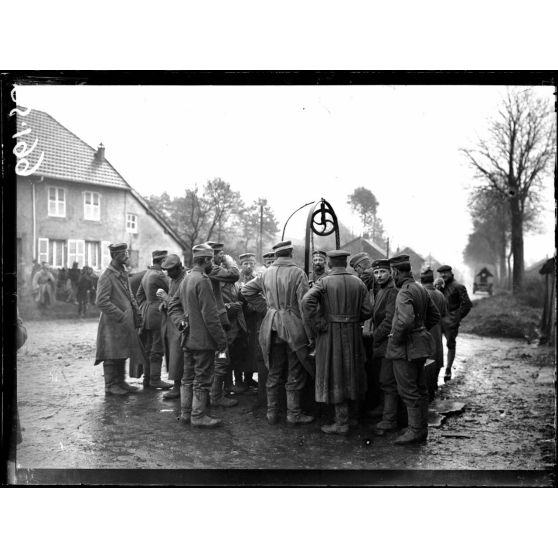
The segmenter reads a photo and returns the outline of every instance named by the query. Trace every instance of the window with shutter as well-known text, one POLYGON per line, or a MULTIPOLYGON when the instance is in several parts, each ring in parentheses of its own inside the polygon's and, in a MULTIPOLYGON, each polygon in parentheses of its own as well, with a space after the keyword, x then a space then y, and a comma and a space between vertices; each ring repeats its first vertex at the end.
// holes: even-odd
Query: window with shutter
POLYGON ((85 241, 76 239, 68 239, 68 267, 72 267, 74 262, 78 262, 80 269, 85 263, 85 241))
POLYGON ((44 262, 48 262, 49 256, 49 238, 38 238, 38 262, 40 263, 44 262))
POLYGON ((93 220, 100 221, 100 194, 96 192, 84 192, 84 219, 89 220, 93 220))
POLYGON ((65 189, 57 187, 48 187, 48 215, 55 217, 66 217, 66 212, 65 189))
POLYGON ((102 241, 101 244, 101 265, 102 269, 106 269, 110 263, 111 261, 110 252, 108 247, 111 243, 108 241, 102 241))

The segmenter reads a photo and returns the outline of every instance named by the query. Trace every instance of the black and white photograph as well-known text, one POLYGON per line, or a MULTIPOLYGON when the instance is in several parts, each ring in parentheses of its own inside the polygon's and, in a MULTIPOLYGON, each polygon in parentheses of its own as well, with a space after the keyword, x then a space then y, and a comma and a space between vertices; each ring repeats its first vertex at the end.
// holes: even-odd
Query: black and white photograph
POLYGON ((554 486, 556 465, 555 330, 556 317, 555 250, 556 87, 535 74, 378 74, 362 72, 134 73, 130 75, 61 72, 56 75, 17 78, 4 107, 12 132, 17 330, 8 480, 10 484, 254 485, 477 486, 554 486))

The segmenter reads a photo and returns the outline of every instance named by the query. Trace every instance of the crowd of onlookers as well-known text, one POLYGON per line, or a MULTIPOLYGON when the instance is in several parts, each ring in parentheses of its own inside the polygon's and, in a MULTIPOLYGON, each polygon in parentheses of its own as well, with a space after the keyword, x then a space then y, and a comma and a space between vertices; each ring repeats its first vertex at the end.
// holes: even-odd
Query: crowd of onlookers
MULTIPOLYGON (((46 262, 39 263, 35 260, 31 271, 30 280, 31 287, 29 293, 41 312, 52 306, 55 301, 59 301, 77 305, 78 316, 85 318, 89 304, 95 304, 96 292, 98 277, 92 268, 85 265, 80 269, 78 262, 74 262, 71 268, 53 268, 46 262)), ((20 283, 20 291, 23 285, 20 283)))

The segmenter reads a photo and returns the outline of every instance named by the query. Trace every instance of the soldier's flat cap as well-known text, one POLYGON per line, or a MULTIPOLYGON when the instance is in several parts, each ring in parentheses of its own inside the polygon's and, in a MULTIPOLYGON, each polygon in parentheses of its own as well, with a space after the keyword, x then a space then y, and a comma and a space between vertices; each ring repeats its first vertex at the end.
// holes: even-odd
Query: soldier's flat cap
POLYGON ((375 269, 385 269, 389 270, 390 268, 390 264, 388 259, 377 259, 372 262, 372 268, 375 269))
POLYGON ((244 253, 239 256, 239 259, 241 262, 244 261, 254 260, 255 262, 256 256, 254 253, 244 253))
POLYGON ((403 271, 406 270, 410 270, 410 261, 409 255, 405 254, 401 254, 391 258, 388 260, 391 267, 394 267, 403 271))
POLYGON ((293 247, 292 242, 289 240, 285 241, 282 241, 274 245, 272 248, 275 252, 289 249, 293 247))
POLYGON ((312 255, 323 255, 324 257, 329 254, 325 251, 320 249, 315 249, 312 253, 312 255))
POLYGON ((211 241, 209 241, 204 244, 208 245, 216 252, 223 250, 224 246, 224 243, 211 241))
POLYGON ((164 258, 168 253, 168 251, 166 250, 156 250, 152 252, 152 258, 153 260, 160 259, 164 258))
POLYGON ((351 258, 349 262, 350 266, 354 268, 357 265, 361 262, 366 259, 370 259, 370 256, 365 252, 360 252, 355 255, 351 258))
POLYGON ((265 259, 275 259, 275 253, 273 252, 269 252, 264 254, 263 254, 262 258, 265 259))
POLYGON ((196 257, 213 257, 214 255, 214 250, 208 243, 206 244, 202 244, 196 245, 192 248, 193 256, 196 257))
POLYGON ((452 272, 452 267, 448 265, 441 265, 437 270, 437 272, 452 272))
POLYGON ((127 251, 128 247, 127 243, 113 243, 108 246, 108 248, 111 254, 116 253, 127 251))
POLYGON ((327 257, 333 258, 342 257, 346 257, 350 256, 350 252, 344 250, 340 250, 334 249, 336 250, 331 250, 327 252, 327 257))
POLYGON ((181 261, 178 255, 174 254, 169 254, 164 260, 162 264, 161 265, 162 269, 168 270, 178 266, 181 265, 181 261))
POLYGON ((421 284, 422 283, 433 283, 434 279, 434 275, 432 270, 430 268, 423 270, 420 275, 421 284))

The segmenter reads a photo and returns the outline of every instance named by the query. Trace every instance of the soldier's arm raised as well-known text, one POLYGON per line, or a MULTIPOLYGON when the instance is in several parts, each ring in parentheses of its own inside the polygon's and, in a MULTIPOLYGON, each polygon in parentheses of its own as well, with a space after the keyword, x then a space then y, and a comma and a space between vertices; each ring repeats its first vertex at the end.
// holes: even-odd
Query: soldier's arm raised
POLYGON ((211 271, 208 275, 211 281, 214 281, 226 283, 234 283, 239 280, 240 276, 239 270, 234 263, 228 268, 225 268, 221 266, 214 265, 211 271))

